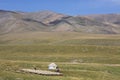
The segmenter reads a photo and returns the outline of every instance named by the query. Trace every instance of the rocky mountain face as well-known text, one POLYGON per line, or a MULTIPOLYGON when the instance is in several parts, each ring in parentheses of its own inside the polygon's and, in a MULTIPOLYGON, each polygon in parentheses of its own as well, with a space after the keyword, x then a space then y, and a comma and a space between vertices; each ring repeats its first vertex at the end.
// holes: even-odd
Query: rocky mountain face
POLYGON ((98 15, 80 16, 71 16, 57 13, 50 11, 32 12, 33 13, 22 12, 18 12, 10 11, 0 10, 0 34, 14 33, 29 32, 38 31, 47 32, 54 32, 52 31, 59 32, 57 31, 61 32, 65 31, 72 32, 91 33, 98 34, 120 34, 120 15, 118 14, 114 14, 98 15))
POLYGON ((95 19, 94 20, 102 22, 106 22, 116 24, 120 24, 120 14, 104 14, 102 15, 90 15, 87 17, 91 18, 95 19))

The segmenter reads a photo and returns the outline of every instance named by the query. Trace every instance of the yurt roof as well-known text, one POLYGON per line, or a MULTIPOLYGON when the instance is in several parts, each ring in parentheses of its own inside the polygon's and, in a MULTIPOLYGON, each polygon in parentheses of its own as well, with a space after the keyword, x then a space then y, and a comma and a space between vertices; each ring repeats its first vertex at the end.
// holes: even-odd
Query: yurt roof
POLYGON ((49 64, 49 66, 58 66, 54 63, 50 63, 52 64, 49 64))

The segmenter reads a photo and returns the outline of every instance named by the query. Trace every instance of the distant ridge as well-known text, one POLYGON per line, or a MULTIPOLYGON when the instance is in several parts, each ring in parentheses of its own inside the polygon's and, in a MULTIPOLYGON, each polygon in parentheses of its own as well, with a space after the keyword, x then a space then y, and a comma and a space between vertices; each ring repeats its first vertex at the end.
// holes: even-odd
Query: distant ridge
POLYGON ((11 11, 4 10, 0 10, 0 34, 15 33, 19 33, 34 32, 38 31, 43 32, 76 32, 84 33, 101 34, 120 34, 120 14, 113 14, 97 15, 79 16, 71 16, 58 13, 50 11, 30 12, 32 13, 23 12, 11 11))

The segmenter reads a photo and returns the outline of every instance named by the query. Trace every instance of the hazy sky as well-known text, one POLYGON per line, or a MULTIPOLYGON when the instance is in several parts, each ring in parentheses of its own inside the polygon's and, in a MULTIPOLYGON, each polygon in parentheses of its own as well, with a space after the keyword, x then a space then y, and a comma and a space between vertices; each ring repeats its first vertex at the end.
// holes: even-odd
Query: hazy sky
POLYGON ((115 13, 120 13, 120 0, 0 0, 0 9, 5 10, 9 10, 22 11, 31 12, 35 11, 50 10, 60 13, 63 13, 73 15, 80 15, 95 14, 100 14, 115 13))

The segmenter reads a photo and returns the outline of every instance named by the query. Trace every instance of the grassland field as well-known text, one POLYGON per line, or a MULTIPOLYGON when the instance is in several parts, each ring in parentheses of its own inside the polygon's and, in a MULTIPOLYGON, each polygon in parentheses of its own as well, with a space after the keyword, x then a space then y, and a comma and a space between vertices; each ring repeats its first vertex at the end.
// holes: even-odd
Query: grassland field
POLYGON ((83 34, 75 32, 48 32, 35 32, 31 33, 9 34, 4 35, 0 35, 0 80, 120 80, 120 35, 114 35, 94 34, 83 34), (54 62, 59 66, 60 70, 63 74, 63 76, 45 76, 33 74, 25 73, 18 72, 19 70, 24 68, 28 68, 32 69, 35 65, 38 69, 46 70, 48 69, 48 65, 53 62, 54 62))

